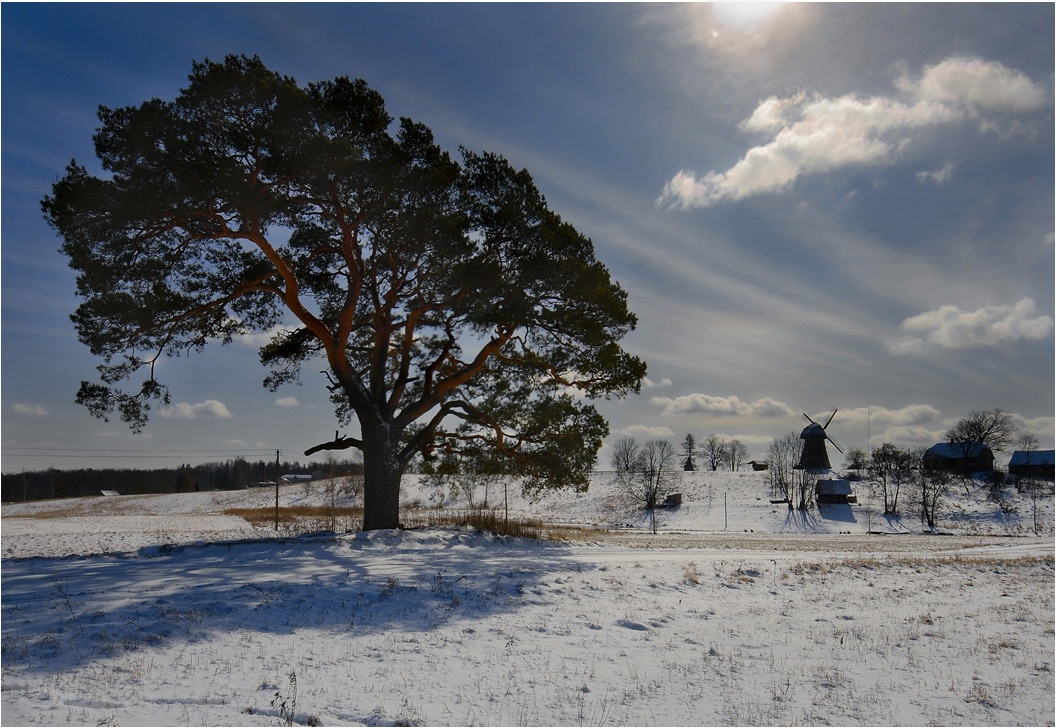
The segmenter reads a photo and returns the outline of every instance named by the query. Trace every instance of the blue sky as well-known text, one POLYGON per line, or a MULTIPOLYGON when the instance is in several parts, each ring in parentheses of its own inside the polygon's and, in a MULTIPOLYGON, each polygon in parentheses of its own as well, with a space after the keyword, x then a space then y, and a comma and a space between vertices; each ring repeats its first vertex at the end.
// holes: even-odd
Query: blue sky
POLYGON ((385 97, 390 113, 430 125, 443 147, 495 151, 530 171, 553 209, 593 239, 598 256, 627 291, 640 325, 624 344, 649 362, 649 377, 639 397, 600 403, 616 437, 737 436, 760 458, 773 438, 805 425, 801 412, 819 415, 841 408, 829 431, 844 448, 879 444, 928 445, 970 410, 1001 407, 1051 449, 1054 435, 1054 135, 1053 108, 1054 6, 1050 4, 697 4, 2 4, 2 231, 2 380, 0 403, 3 472, 49 467, 149 466, 262 455, 279 447, 290 457, 331 436, 336 426, 320 377, 306 367, 303 385, 269 393, 251 340, 164 363, 159 375, 170 385, 175 404, 135 437, 118 423, 95 420, 73 402, 80 380, 93 378, 96 362, 77 340, 68 317, 75 307, 74 282, 38 204, 71 157, 92 166, 96 109, 176 96, 195 60, 245 52, 303 84, 344 75, 363 78, 385 97))

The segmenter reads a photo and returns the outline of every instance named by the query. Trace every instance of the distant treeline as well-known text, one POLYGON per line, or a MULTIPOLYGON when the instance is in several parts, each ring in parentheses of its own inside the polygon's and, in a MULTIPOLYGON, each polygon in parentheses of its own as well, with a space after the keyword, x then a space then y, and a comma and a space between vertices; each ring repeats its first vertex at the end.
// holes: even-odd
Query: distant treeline
MULTIPOLYGON (((115 491, 122 495, 172 493, 214 490, 232 490, 245 488, 260 481, 274 481, 276 474, 276 462, 263 460, 252 462, 240 458, 221 462, 152 469, 116 469, 112 468, 67 470, 50 469, 2 475, 0 497, 5 502, 100 495, 102 490, 115 491)), ((279 474, 316 474, 327 478, 330 470, 335 475, 362 472, 362 463, 349 460, 326 464, 283 461, 278 467, 279 474)))

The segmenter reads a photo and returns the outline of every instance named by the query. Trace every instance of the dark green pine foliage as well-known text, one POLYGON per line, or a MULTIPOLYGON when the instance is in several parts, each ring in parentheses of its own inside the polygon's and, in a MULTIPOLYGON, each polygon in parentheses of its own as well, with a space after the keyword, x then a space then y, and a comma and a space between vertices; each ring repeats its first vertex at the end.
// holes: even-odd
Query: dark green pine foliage
POLYGON ((583 486, 608 427, 588 399, 637 393, 646 365, 620 348, 619 341, 636 326, 624 292, 595 257, 592 242, 550 210, 527 172, 515 170, 500 156, 462 151, 458 162, 436 145, 429 129, 406 118, 393 122, 380 95, 361 81, 341 78, 304 87, 267 69, 258 58, 230 56, 223 63, 195 62, 187 86, 174 101, 151 100, 137 107, 100 110, 94 146, 105 175, 95 176, 73 161, 42 204, 45 216, 61 237, 83 301, 73 317, 80 340, 102 359, 99 381, 82 383, 77 399, 98 417, 117 415, 134 429, 143 428, 155 404, 169 402, 168 389, 154 377, 157 361, 285 325, 261 351, 269 389, 298 381, 302 365, 323 366, 339 423, 358 423, 359 436, 336 436, 305 451, 357 447, 364 453, 366 529, 398 526, 400 474, 415 455, 475 458, 494 471, 521 474, 530 487, 583 486))

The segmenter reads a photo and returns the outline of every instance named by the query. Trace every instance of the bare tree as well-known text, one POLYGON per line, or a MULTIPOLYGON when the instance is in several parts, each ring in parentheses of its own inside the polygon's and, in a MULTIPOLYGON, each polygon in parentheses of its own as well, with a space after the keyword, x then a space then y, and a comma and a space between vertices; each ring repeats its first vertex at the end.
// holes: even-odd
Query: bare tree
POLYGON ((919 477, 921 509, 921 519, 928 527, 933 528, 937 526, 937 513, 942 501, 952 484, 953 479, 950 473, 942 469, 918 467, 919 477))
POLYGON ((876 487, 880 490, 884 500, 884 515, 897 514, 899 497, 902 486, 909 481, 920 462, 910 451, 900 448, 892 444, 887 443, 873 450, 869 472, 876 487))
POLYGON ((977 443, 992 450, 1004 450, 1013 443, 1016 433, 1011 414, 1001 409, 991 409, 989 410, 973 411, 966 417, 961 419, 956 426, 947 431, 946 437, 950 443, 966 445, 977 443))
POLYGON ((726 444, 725 453, 725 461, 729 466, 731 471, 737 471, 745 461, 749 454, 746 445, 741 441, 737 439, 732 439, 726 444))
MULTIPOLYGON (((946 438, 953 445, 959 448, 962 455, 966 460, 977 455, 980 448, 988 448, 992 451, 1005 450, 1013 441, 1016 431, 1010 413, 1000 409, 974 410, 966 417, 961 419, 954 427, 947 431, 946 438)), ((969 485, 972 474, 966 471, 961 476, 966 495, 970 495, 969 485)))
POLYGON ((818 472, 805 469, 794 469, 791 483, 792 500, 799 511, 806 511, 814 505, 816 494, 815 488, 819 477, 818 472))
POLYGON ((619 477, 619 484, 624 493, 650 511, 653 534, 656 534, 656 525, 655 510, 658 498, 670 489, 677 488, 681 480, 682 471, 678 467, 678 461, 675 449, 670 443, 664 440, 654 440, 646 443, 641 449, 640 456, 632 469, 621 473, 619 477))
MULTIPOLYGON (((1028 470, 1028 474, 1024 477, 1020 478, 1017 486, 1020 491, 1026 490, 1031 494, 1033 531, 1036 536, 1040 533, 1040 524, 1038 510, 1038 504, 1039 482, 1037 477, 1028 470)), ((1031 455, 1038 445, 1039 439, 1035 434, 1027 432, 1021 434, 1017 440, 1017 449, 1026 452, 1026 465, 1028 469, 1031 464, 1031 455)))
POLYGON ((726 442, 720 435, 711 434, 702 442, 700 450, 702 457, 713 472, 715 471, 725 462, 726 442))
POLYGON ((855 470, 860 480, 863 471, 869 467, 869 456, 865 451, 859 448, 854 448, 849 450, 845 459, 844 467, 848 469, 855 470))
POLYGON ((793 468, 798 460, 800 448, 800 440, 798 434, 793 431, 773 440, 768 451, 767 461, 771 484, 772 495, 780 494, 791 503, 792 493, 793 468))
POLYGON ((641 448, 635 438, 628 436, 619 438, 614 444, 611 460, 613 468, 619 473, 625 473, 634 470, 641 453, 641 448))

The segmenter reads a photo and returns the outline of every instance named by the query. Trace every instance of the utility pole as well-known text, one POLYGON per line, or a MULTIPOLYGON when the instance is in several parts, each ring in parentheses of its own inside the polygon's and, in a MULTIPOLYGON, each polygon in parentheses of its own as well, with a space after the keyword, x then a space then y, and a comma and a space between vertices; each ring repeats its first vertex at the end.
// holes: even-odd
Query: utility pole
POLYGON ((275 480, 275 510, 274 527, 276 531, 278 531, 279 525, 279 494, 280 472, 280 462, 279 457, 282 450, 276 449, 275 480))
POLYGON ((867 431, 866 450, 867 456, 871 454, 870 435, 871 425, 871 402, 867 402, 867 431))

